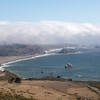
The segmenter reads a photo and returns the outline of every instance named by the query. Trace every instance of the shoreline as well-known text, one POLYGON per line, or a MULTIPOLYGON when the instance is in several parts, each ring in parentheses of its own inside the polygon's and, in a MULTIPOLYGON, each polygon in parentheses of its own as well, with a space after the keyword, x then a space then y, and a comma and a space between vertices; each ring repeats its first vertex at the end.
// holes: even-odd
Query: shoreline
POLYGON ((0 65, 0 70, 2 71, 6 70, 3 68, 8 67, 9 64, 17 62, 26 60, 35 59, 41 57, 52 55, 53 54, 34 54, 36 55, 32 55, 20 56, 12 56, 0 57, 0 63, 1 67, 0 65))
MULTIPOLYGON (((9 63, 10 64, 17 62, 23 61, 27 60, 34 59, 47 56, 54 55, 73 55, 80 54, 80 52, 77 52, 73 53, 59 54, 52 53, 40 54, 29 55, 21 56, 12 56, 0 57, 0 71, 2 71, 2 72, 6 70, 5 67, 9 67, 9 63), (6 59, 5 60, 5 58, 6 58, 6 59), (2 59, 2 60, 1 61, 1 59, 2 59)), ((71 78, 66 79, 67 78, 62 78, 65 80, 69 80, 71 78)), ((11 73, 15 73, 13 72, 11 72, 11 73)), ((21 76, 20 77, 23 79, 21 76)), ((42 77, 45 78, 47 77, 42 77)), ((10 72, 9 70, 6 71, 9 71, 10 72)), ((39 79, 41 79, 40 77, 39 79)), ((55 77, 54 76, 54 78, 55 78, 55 77)), ((36 80, 37 80, 37 79, 36 78, 36 80)), ((75 80, 73 80, 73 81, 74 81, 75 80)), ((76 81, 77 81, 77 80, 76 79, 76 81)), ((84 81, 84 80, 83 79, 83 81, 84 81)), ((72 79, 71 79, 71 80, 72 80, 72 79)))
MULTIPOLYGON (((3 57, 0 57, 0 69, 1 71, 4 71, 4 69, 5 67, 8 67, 9 64, 11 64, 11 63, 19 62, 19 61, 30 60, 30 59, 35 59, 35 58, 44 57, 44 56, 49 56, 49 55, 63 55, 64 54, 46 53, 46 54, 34 54, 34 55, 25 55, 25 56, 3 56, 3 57)), ((75 52, 75 53, 66 53, 67 55, 72 55, 72 54, 80 54, 81 52, 75 52)), ((64 55, 65 55, 65 54, 64 55)))

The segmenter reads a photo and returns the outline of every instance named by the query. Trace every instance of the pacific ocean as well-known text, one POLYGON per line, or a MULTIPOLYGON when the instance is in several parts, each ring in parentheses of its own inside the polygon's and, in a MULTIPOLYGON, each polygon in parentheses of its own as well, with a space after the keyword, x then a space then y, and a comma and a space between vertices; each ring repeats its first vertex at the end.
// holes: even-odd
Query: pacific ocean
POLYGON ((85 50, 81 51, 84 53, 74 54, 66 54, 52 55, 41 57, 34 59, 26 60, 9 64, 8 67, 4 68, 19 75, 24 78, 40 78, 50 76, 56 76, 54 77, 60 76, 67 79, 70 78, 72 78, 74 80, 85 80, 100 81, 100 50, 98 49, 91 49, 83 51, 85 50), (70 63, 72 64, 72 68, 68 70, 65 69, 65 65, 68 63, 70 63))

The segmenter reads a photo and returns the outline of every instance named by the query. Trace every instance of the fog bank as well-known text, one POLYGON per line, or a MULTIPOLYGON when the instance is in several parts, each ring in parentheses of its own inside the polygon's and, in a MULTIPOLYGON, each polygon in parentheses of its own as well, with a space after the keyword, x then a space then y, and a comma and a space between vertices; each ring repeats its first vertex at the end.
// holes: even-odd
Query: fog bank
POLYGON ((0 21, 0 44, 11 44, 15 43, 22 44, 51 44, 66 43, 83 44, 85 45, 90 44, 88 45, 95 44, 99 44, 100 40, 100 26, 98 25, 91 24, 87 23, 72 23, 66 22, 54 21, 50 21, 32 22, 8 22, 0 21))

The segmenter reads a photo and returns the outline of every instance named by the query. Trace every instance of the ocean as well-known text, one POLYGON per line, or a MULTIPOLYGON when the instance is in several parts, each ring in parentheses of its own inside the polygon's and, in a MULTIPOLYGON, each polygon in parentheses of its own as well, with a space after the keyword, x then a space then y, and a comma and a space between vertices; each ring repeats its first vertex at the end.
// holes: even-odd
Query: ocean
POLYGON ((85 50, 79 50, 83 53, 75 54, 59 54, 38 57, 34 59, 23 60, 21 61, 8 64, 5 68, 6 69, 24 78, 40 78, 50 76, 56 76, 54 77, 60 76, 67 79, 72 78, 74 80, 95 81, 100 81, 100 49, 89 49, 85 50), (68 70, 69 69, 65 69, 65 65, 68 63, 70 63, 72 64, 72 68, 68 70))

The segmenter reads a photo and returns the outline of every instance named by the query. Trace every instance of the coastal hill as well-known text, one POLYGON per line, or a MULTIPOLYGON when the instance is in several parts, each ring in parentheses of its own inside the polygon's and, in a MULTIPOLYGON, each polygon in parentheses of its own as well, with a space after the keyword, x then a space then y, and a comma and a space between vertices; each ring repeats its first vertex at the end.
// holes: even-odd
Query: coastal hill
POLYGON ((0 73, 0 98, 4 98, 1 100, 6 100, 6 98, 8 98, 7 100, 12 100, 13 97, 13 100, 100 100, 100 82, 89 82, 75 81, 64 79, 58 78, 54 78, 38 79, 39 80, 34 79, 30 80, 31 79, 22 79, 21 83, 8 83, 8 82, 7 78, 3 80, 2 77, 8 77, 17 76, 10 72, 6 71, 0 73))
POLYGON ((18 44, 13 44, 11 45, 0 45, 0 56, 16 56, 29 55, 33 55, 38 53, 38 54, 42 52, 42 47, 38 45, 32 45, 18 44))
POLYGON ((53 49, 57 48, 56 49, 67 47, 77 47, 77 45, 71 44, 56 44, 48 45, 50 44, 46 45, 36 45, 22 44, 3 44, 1 45, 0 46, 0 57, 5 56, 20 56, 31 55, 44 53, 44 51, 53 49))

